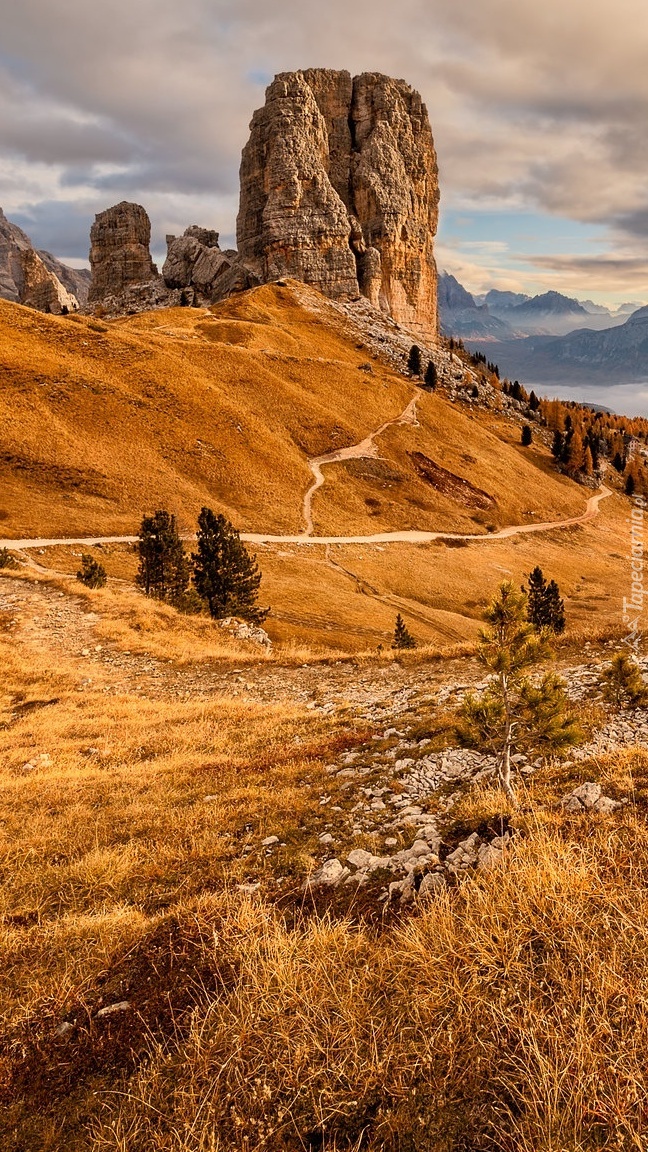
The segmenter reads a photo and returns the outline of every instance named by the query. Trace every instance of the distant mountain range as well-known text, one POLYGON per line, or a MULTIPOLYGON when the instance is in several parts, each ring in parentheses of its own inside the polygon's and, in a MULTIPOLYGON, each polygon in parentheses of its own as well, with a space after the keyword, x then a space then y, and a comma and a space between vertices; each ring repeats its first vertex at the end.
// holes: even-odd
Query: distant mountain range
POLYGON ((648 380, 648 306, 628 303, 613 312, 590 301, 581 301, 551 291, 534 297, 494 289, 476 299, 451 275, 442 272, 439 279, 439 305, 442 333, 462 338, 471 349, 483 352, 510 378, 518 378, 527 385, 625 384, 648 380))
POLYGON ((564 336, 535 336, 498 342, 473 340, 466 342, 471 349, 485 352, 491 360, 496 361, 504 374, 511 378, 518 378, 527 385, 601 384, 614 385, 648 381, 648 307, 644 307, 633 313, 623 324, 600 331, 581 328, 564 336))
POLYGON ((529 336, 561 336, 580 328, 600 330, 622 325, 631 313, 642 307, 642 302, 625 304, 613 311, 589 301, 580 301, 552 291, 533 297, 524 294, 494 289, 483 295, 474 298, 451 274, 441 273, 439 277, 439 308, 443 334, 474 340, 506 340, 519 339, 529 336))

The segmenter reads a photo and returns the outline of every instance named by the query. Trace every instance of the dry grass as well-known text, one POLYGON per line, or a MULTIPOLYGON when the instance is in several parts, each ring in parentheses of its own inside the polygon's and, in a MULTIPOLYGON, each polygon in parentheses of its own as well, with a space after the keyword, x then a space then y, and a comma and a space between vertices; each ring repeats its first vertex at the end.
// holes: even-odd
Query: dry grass
MULTIPOLYGON (((115 672, 79 659, 83 628, 68 647, 37 648, 39 619, 23 619, 11 634, 0 631, 0 909, 0 1147, 7 1152, 242 1152, 584 1152, 645 1149, 648 1132, 647 1090, 648 920, 648 755, 638 750, 569 770, 551 764, 527 785, 518 821, 522 833, 501 872, 472 877, 400 924, 344 899, 326 915, 301 900, 301 881, 321 853, 326 762, 368 735, 299 706, 209 695, 197 700, 147 698, 133 679, 129 696, 115 672), (568 818, 556 806, 564 790, 588 776, 635 802, 615 817, 568 818), (101 1020, 99 1008, 126 999, 131 1012, 101 1020), (285 844, 269 857, 259 844, 271 832, 285 844), (262 886, 252 899, 237 887, 255 876, 262 886)), ((297 304, 291 289, 272 286, 227 302, 208 315, 190 309, 150 314, 108 324, 46 317, 0 302, 4 363, 3 534, 129 532, 144 511, 165 504, 188 531, 201 502, 224 510, 244 529, 298 530, 307 456, 356 440, 403 409, 412 386, 375 363, 372 375, 356 370, 368 355, 297 304)), ((617 634, 620 600, 627 590, 626 503, 615 495, 585 528, 452 549, 443 545, 259 550, 273 656, 229 640, 208 619, 183 617, 132 590, 133 553, 119 548, 98 551, 111 576, 106 590, 86 591, 72 578, 79 561, 69 549, 34 557, 59 571, 38 576, 81 598, 96 614, 93 631, 110 649, 187 665, 354 659, 358 668, 397 659, 409 664, 470 654, 485 602, 505 576, 520 582, 537 562, 558 581, 568 604, 569 643, 598 645, 617 634), (421 643, 416 652, 395 654, 388 647, 397 610, 421 643)), ((387 471, 338 470, 316 498, 316 523, 350 531, 426 523, 446 531, 487 525, 423 486, 407 454, 414 448, 496 496, 498 523, 580 512, 584 491, 548 471, 544 453, 522 453, 507 422, 454 409, 437 396, 423 398, 419 430, 395 429, 384 438, 387 471)), ((498 793, 479 788, 463 799, 448 837, 506 815, 498 793)), ((442 746, 453 717, 436 711, 419 720, 442 746)))
POLYGON ((581 844, 557 833, 538 832, 517 847, 503 873, 471 880, 400 929, 379 939, 346 923, 308 922, 289 930, 268 907, 226 902, 201 912, 216 934, 207 950, 213 970, 228 962, 230 978, 194 1012, 185 1035, 167 1052, 153 1046, 149 1064, 127 1086, 94 1131, 94 1148, 199 1152, 253 1148, 391 1150, 522 1149, 528 1152, 643 1147, 647 1129, 645 1048, 648 1041, 646 930, 648 843, 644 826, 631 821, 614 831, 604 822, 581 844))
MULTIPOLYGON (((242 529, 292 533, 302 529, 301 503, 312 478, 306 457, 356 442, 401 412, 414 392, 410 383, 372 358, 373 373, 357 371, 369 355, 341 332, 338 322, 309 310, 309 289, 271 285, 230 299, 208 313, 194 309, 166 310, 102 324, 45 316, 0 300, 3 387, 0 393, 0 522, 2 537, 135 533, 142 514, 163 505, 176 514, 182 531, 194 531, 196 512, 205 503, 225 512, 242 529)), ((314 499, 315 526, 338 534, 408 527, 484 533, 484 540, 461 549, 435 544, 319 548, 284 545, 259 547, 263 601, 273 607, 267 626, 274 641, 318 651, 367 652, 390 644, 397 611, 422 646, 438 651, 474 640, 483 607, 502 577, 520 580, 538 563, 561 585, 571 627, 608 629, 619 621, 622 597, 628 591, 627 500, 617 495, 603 503, 598 518, 582 528, 494 542, 486 538, 488 525, 544 521, 581 513, 588 491, 555 472, 545 448, 521 449, 518 428, 496 412, 473 411, 421 391, 418 427, 392 427, 379 440, 380 459, 326 467, 326 483, 314 499), (417 450, 489 494, 497 505, 481 512, 452 499, 420 479, 410 453, 417 450)), ((109 545, 96 553, 114 578, 132 579, 135 561, 128 549, 109 545)), ((36 560, 71 573, 79 566, 78 548, 36 554, 36 560)))
MULTIPOLYGON (((625 557, 626 501, 616 496, 602 503, 599 517, 584 527, 498 541, 485 539, 460 550, 433 543, 413 546, 402 544, 324 547, 291 545, 258 547, 257 552, 262 573, 261 602, 273 608, 265 627, 280 650, 303 649, 319 659, 326 651, 342 659, 346 653, 375 653, 379 644, 388 652, 398 611, 424 651, 447 655, 458 646, 474 644, 484 609, 502 579, 510 578, 521 585, 538 562, 549 577, 557 579, 566 603, 568 630, 563 643, 572 647, 589 642, 594 645, 625 635, 621 614, 622 597, 628 594, 628 562, 625 557)), ((92 551, 111 576, 133 586, 137 557, 128 545, 106 545, 92 551)), ((81 547, 33 550, 34 561, 60 572, 75 573, 79 567, 81 547)), ((120 631, 127 607, 125 600, 115 617, 120 631)), ((116 594, 125 586, 110 582, 116 594)))
MULTIPOLYGON (((300 908, 299 885, 317 854, 321 791, 331 784, 323 769, 334 748, 348 747, 361 737, 299 707, 264 706, 226 698, 171 703, 79 690, 78 665, 20 656, 17 646, 0 635, 3 678, 0 721, 0 842, 2 870, 0 1093, 4 1110, 0 1143, 11 1152, 248 1152, 252 1149, 390 1152, 453 1152, 467 1149, 546 1152, 640 1149, 647 1133, 645 1048, 648 1040, 648 832, 648 755, 638 750, 567 771, 550 765, 529 783, 519 819, 522 834, 502 871, 470 878, 415 917, 393 927, 300 908), (583 776, 601 779, 610 795, 630 795, 635 803, 616 817, 568 817, 555 808, 560 795, 583 776), (132 1012, 103 1021, 95 1015, 100 1007, 127 998, 132 1012), (272 831, 287 845, 269 859, 258 845, 272 831), (249 899, 235 887, 252 875, 262 877, 261 893, 249 899), (66 1036, 57 1033, 62 1020, 74 1024, 66 1036)), ((505 816, 499 794, 482 787, 465 798, 447 835, 505 816)))

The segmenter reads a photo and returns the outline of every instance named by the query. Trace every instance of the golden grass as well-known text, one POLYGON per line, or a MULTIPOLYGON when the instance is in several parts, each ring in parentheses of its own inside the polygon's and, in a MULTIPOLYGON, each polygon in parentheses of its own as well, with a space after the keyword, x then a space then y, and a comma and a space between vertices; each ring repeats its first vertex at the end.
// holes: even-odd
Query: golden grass
POLYGON ((413 392, 409 382, 381 368, 381 387, 372 387, 357 367, 364 357, 349 341, 294 302, 293 290, 271 286, 239 298, 236 307, 243 327, 256 329, 260 339, 247 346, 231 333, 236 322, 224 323, 203 310, 171 309, 111 322, 99 333, 87 321, 50 317, 1 301, 2 389, 0 404, 3 532, 11 536, 126 534, 134 532, 143 514, 162 506, 177 514, 182 529, 191 527, 203 503, 225 512, 241 529, 294 532, 302 528, 302 498, 311 478, 305 458, 355 441, 401 412, 413 392))
POLYGON ((551 832, 537 832, 512 853, 503 872, 475 878, 438 900, 425 914, 383 937, 331 920, 303 922, 289 931, 278 914, 261 905, 225 901, 200 911, 215 932, 214 945, 206 947, 214 970, 229 965, 229 978, 193 1013, 185 1034, 166 1051, 154 1045, 147 1066, 127 1084, 93 1129, 95 1148, 205 1152, 254 1148, 402 1149, 436 1152, 469 1147, 550 1152, 641 1148, 648 1121, 645 1105, 648 1078, 644 1056, 648 1035, 646 930, 648 842, 644 826, 632 821, 614 832, 603 822, 582 844, 551 832))
MULTIPOLYGON (((639 749, 567 770, 551 764, 527 784, 518 821, 523 833, 500 872, 476 875, 400 926, 301 909, 300 882, 317 857, 328 759, 363 736, 302 708, 223 698, 169 702, 110 695, 81 683, 78 663, 29 654, 0 634, 3 677, 0 718, 0 850, 2 861, 0 1143, 7 1152, 249 1152, 250 1148, 438 1152, 468 1148, 554 1152, 639 1148, 648 1126, 646 1107, 648 872, 648 755, 639 749), (582 778, 598 778, 610 795, 629 795, 635 803, 616 817, 568 817, 555 806, 561 795, 582 778), (127 998, 132 1012, 103 1023, 98 1008, 127 998), (250 899, 235 887, 252 876, 261 878, 261 892, 250 899), (259 843, 270 832, 287 845, 268 858, 259 843), (72 1022, 72 1031, 59 1036, 61 1020, 72 1022)), ((482 787, 465 797, 455 814, 458 827, 473 827, 506 813, 498 792, 482 787)))
MULTIPOLYGON (((383 659, 389 652, 396 614, 400 611, 419 645, 419 655, 435 653, 447 656, 474 644, 482 619, 482 613, 501 580, 508 578, 521 585, 538 562, 548 577, 557 579, 566 604, 568 631, 561 645, 595 644, 624 635, 621 609, 623 596, 628 594, 629 572, 625 542, 627 502, 617 494, 601 504, 599 517, 584 526, 498 541, 486 539, 463 548, 449 548, 440 543, 372 545, 316 546, 283 545, 258 547, 257 554, 263 577, 259 598, 272 609, 265 626, 276 646, 275 659, 293 650, 304 659, 376 652, 383 645, 383 659)), ((105 596, 103 612, 110 613, 111 595, 124 597, 122 606, 112 614, 125 647, 143 651, 151 632, 145 624, 133 636, 123 631, 135 608, 146 616, 141 597, 127 596, 127 585, 133 586, 137 560, 129 545, 106 545, 91 552, 121 584, 110 582, 111 594, 105 596)), ((32 550, 34 561, 60 572, 76 573, 83 547, 32 550)), ((204 649, 197 641, 197 631, 214 642, 214 630, 202 623, 186 626, 186 641, 177 644, 178 659, 200 657, 204 649)), ((175 620, 174 630, 185 629, 175 620)), ((172 615, 164 616, 170 626, 172 615)))
MULTIPOLYGON (((165 310, 104 323, 50 317, 0 301, 2 343, 0 532, 3 536, 135 534, 142 514, 163 505, 176 514, 182 531, 194 531, 196 513, 204 502, 224 511, 242 529, 294 532, 302 530, 301 503, 311 480, 306 457, 356 442, 402 411, 413 392, 412 384, 371 357, 373 373, 357 371, 369 355, 342 332, 338 321, 309 310, 309 288, 271 285, 236 296, 207 312, 196 309, 165 310)), ((321 547, 263 546, 257 550, 264 576, 261 599, 273 608, 267 627, 274 642, 318 652, 367 652, 390 645, 396 613, 400 611, 421 646, 437 652, 474 641, 483 607, 502 577, 521 581, 537 562, 560 584, 572 629, 615 628, 628 584, 626 500, 618 494, 602 503, 598 518, 582 528, 453 548, 442 544, 321 547)), ((590 492, 556 473, 545 447, 520 448, 518 427, 496 412, 473 411, 419 391, 419 426, 389 428, 377 445, 382 460, 325 467, 326 485, 314 496, 315 527, 338 534, 407 527, 486 533, 486 527, 579 515, 590 492), (497 504, 478 511, 439 493, 417 475, 410 453, 416 449, 493 496, 497 504)), ((132 581, 136 559, 129 549, 109 545, 95 553, 113 577, 132 581)), ((34 554, 39 563, 75 573, 82 548, 34 554)))

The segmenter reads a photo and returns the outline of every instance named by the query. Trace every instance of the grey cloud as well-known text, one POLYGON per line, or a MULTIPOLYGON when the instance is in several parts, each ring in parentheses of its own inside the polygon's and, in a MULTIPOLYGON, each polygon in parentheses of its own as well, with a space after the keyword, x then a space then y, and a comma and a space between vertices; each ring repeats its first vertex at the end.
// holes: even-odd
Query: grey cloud
MULTIPOLYGON (((52 166, 51 189, 43 198, 46 204, 69 193, 95 210, 123 196, 144 202, 157 228, 188 199, 231 233, 234 223, 238 162, 252 112, 263 100, 263 79, 281 70, 310 66, 348 67, 351 71, 382 70, 405 78, 421 90, 430 112, 439 152, 445 202, 517 204, 612 226, 617 237, 637 235, 646 188, 648 100, 648 24, 643 0, 543 0, 541 5, 512 0, 358 0, 329 0, 326 13, 312 0, 129 0, 106 0, 100 5, 79 5, 77 0, 23 0, 4 15, 0 81, 0 148, 25 158, 26 166, 52 166)), ((69 221, 80 219, 75 208, 69 208, 69 221)), ((54 222, 50 206, 40 216, 54 222)))
MULTIPOLYGON (((616 221, 616 225, 622 232, 634 237, 639 237, 648 241, 648 203, 646 207, 619 216, 616 221)), ((645 275, 648 282, 648 267, 645 275)))
POLYGON ((90 223, 94 216, 92 204, 87 202, 42 201, 37 204, 25 206, 24 210, 11 212, 11 217, 30 237, 35 246, 70 258, 86 260, 88 256, 90 223))

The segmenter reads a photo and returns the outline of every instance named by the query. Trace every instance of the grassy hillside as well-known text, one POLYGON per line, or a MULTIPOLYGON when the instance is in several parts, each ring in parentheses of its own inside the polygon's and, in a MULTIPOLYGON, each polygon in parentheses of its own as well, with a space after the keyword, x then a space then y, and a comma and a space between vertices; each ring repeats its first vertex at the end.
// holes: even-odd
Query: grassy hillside
MULTIPOLYGON (((489 532, 506 525, 558 520, 581 514, 589 492, 554 471, 548 449, 538 442, 523 450, 518 425, 496 410, 449 402, 441 390, 430 396, 380 360, 314 291, 290 284, 265 286, 207 310, 175 309, 106 322, 81 317, 55 318, 0 301, 0 536, 5 538, 135 533, 142 514, 163 506, 176 513, 182 530, 191 531, 203 503, 225 512, 241 530, 286 534, 303 532, 302 500, 313 480, 307 458, 354 444, 399 416, 415 395, 418 423, 390 426, 376 441, 377 457, 324 465, 325 484, 313 496, 314 533, 352 535, 413 528, 483 534, 485 540, 461 549, 442 544, 309 547, 281 544, 259 547, 263 601, 273 607, 267 626, 274 641, 345 650, 367 650, 389 642, 396 611, 401 611, 419 641, 443 646, 475 637, 482 607, 503 573, 519 581, 538 561, 560 582, 572 624, 582 628, 616 625, 626 581, 626 503, 618 495, 602 503, 598 519, 580 528, 540 536, 488 541, 489 532)), ((132 581, 135 558, 127 548, 100 550, 110 575, 132 581)), ((79 548, 35 558, 61 571, 76 572, 79 548)))
MULTIPOLYGON (((1 534, 8 536, 132 533, 143 513, 161 505, 173 510, 187 528, 204 502, 226 512, 240 529, 293 533, 302 530, 302 498, 312 478, 306 458, 354 443, 400 413, 414 393, 411 385, 297 300, 293 288, 273 285, 236 297, 210 310, 175 309, 104 323, 78 317, 53 318, 0 301, 1 378, 0 405, 1 534), (369 362, 372 372, 358 370, 369 362)), ((436 397, 420 394, 419 427, 389 430, 380 446, 385 463, 359 462, 327 470, 336 474, 314 499, 315 528, 344 534, 405 527, 474 531, 475 525, 517 523, 529 518, 556 519, 581 511, 582 493, 568 481, 547 472, 547 454, 519 448, 509 427, 490 426, 436 397), (453 499, 420 475, 411 453, 421 453, 489 494, 488 515, 465 499, 453 499)))

